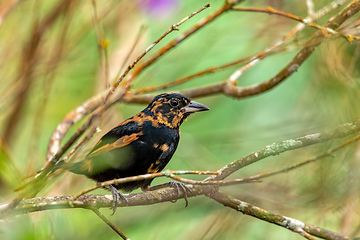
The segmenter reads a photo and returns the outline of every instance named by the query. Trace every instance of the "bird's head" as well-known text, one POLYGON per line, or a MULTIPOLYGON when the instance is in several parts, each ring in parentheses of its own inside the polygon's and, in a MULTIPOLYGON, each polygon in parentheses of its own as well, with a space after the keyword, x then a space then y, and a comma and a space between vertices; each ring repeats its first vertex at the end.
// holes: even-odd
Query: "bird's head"
POLYGON ((178 128, 187 117, 192 113, 202 111, 206 111, 210 109, 204 105, 191 100, 187 97, 183 95, 176 93, 165 93, 157 96, 152 101, 145 110, 150 111, 157 119, 161 123, 172 128, 178 128))

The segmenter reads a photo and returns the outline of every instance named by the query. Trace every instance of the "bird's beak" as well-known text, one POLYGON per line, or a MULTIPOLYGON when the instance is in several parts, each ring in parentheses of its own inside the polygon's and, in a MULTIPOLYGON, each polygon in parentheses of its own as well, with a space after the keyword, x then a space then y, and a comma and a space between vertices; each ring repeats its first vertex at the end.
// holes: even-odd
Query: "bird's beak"
POLYGON ((206 111, 211 110, 206 106, 204 105, 194 101, 191 101, 188 105, 184 107, 186 113, 192 113, 202 111, 206 111))

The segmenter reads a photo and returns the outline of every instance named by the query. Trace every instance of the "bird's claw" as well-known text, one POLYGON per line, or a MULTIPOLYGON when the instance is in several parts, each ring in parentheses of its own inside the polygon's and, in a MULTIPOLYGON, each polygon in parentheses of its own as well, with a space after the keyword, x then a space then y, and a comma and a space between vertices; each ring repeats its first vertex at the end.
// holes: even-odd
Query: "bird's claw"
MULTIPOLYGON (((170 189, 171 188, 175 188, 177 191, 178 196, 180 196, 180 188, 184 193, 184 199, 186 203, 185 206, 186 208, 188 205, 188 197, 187 192, 190 193, 191 193, 191 189, 185 185, 181 183, 173 181, 169 182, 169 184, 170 189)), ((177 201, 178 200, 173 200, 170 202, 174 202, 173 203, 177 201)))
POLYGON ((115 186, 109 185, 107 188, 111 191, 113 199, 112 206, 109 208, 113 210, 113 213, 110 215, 114 215, 117 209, 118 203, 119 203, 121 199, 122 201, 127 203, 128 202, 127 198, 114 187, 115 186))

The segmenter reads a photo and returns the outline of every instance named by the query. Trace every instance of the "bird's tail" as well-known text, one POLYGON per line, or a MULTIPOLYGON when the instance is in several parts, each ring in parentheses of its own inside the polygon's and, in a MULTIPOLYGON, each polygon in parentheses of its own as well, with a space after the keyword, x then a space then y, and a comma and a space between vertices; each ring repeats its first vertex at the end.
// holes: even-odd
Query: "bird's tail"
MULTIPOLYGON (((41 169, 35 173, 21 179, 23 181, 27 179, 32 178, 27 182, 22 184, 13 191, 16 192, 17 192, 24 189, 28 186, 43 172, 44 168, 41 169)), ((58 170, 62 170, 65 171, 70 169, 70 164, 66 163, 65 161, 61 160, 55 165, 51 171, 54 172, 58 170)))

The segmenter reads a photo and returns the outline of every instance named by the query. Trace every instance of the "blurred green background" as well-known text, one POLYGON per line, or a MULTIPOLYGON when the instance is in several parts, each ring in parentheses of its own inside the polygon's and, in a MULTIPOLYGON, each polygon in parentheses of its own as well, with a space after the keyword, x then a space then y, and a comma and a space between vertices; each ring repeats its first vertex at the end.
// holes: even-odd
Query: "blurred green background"
MULTIPOLYGON (((0 0, 2 21, 0 27, 0 133, 2 140, 0 160, 0 200, 4 205, 15 196, 13 189, 20 185, 20 178, 33 173, 44 165, 49 137, 66 114, 91 97, 105 89, 104 59, 99 51, 96 30, 101 31, 108 42, 107 58, 110 82, 115 79, 138 34, 140 27, 144 26, 139 43, 125 65, 130 63, 173 24, 205 5, 205 1, 178 0, 166 1, 70 1, 69 9, 61 9, 55 21, 50 18, 62 1, 30 1, 0 0), (9 120, 23 95, 24 100, 18 109, 19 118, 9 135, 9 120), (39 35, 34 34, 34 26, 41 26, 39 35), (31 52, 31 45, 38 42, 35 54, 31 52), (100 21, 94 20, 94 8, 100 21)), ((343 123, 352 122, 359 114, 359 44, 355 41, 351 44, 342 38, 333 38, 322 43, 298 71, 277 87, 263 94, 240 100, 230 98, 220 94, 195 100, 209 106, 211 111, 191 116, 181 127, 181 140, 177 151, 167 168, 173 170, 215 170, 243 156, 273 143, 332 128, 343 123)), ((360 225, 359 216, 359 145, 355 145, 338 152, 334 158, 328 158, 293 171, 266 179, 261 183, 239 185, 222 188, 224 192, 267 210, 348 235, 359 235, 360 225)), ((228 12, 167 53, 135 80, 132 90, 168 82, 208 68, 222 65, 264 50, 287 34, 298 23, 288 19, 262 13, 228 12)), ((113 217, 109 209, 101 209, 130 239, 302 239, 299 235, 279 227, 239 213, 225 207, 206 197, 189 198, 189 206, 185 209, 183 200, 149 206, 120 208, 113 217)), ((90 211, 78 209, 68 209, 32 213, 0 221, 0 239, 119 239, 115 233, 90 211)), ((316 30, 307 28, 288 43, 294 50, 280 53, 266 58, 239 78, 238 86, 248 86, 262 82, 273 76, 288 63, 316 30)), ((232 178, 248 176, 277 169, 322 153, 343 140, 336 140, 272 157, 247 167, 236 173, 232 178)), ((75 194, 95 183, 84 177, 66 173, 40 192, 37 196, 54 196, 75 194)), ((102 118, 101 131, 85 146, 84 153, 110 128, 143 109, 145 105, 119 104, 110 109, 102 118)), ((264 8, 268 6, 303 17, 308 16, 305 1, 257 0, 246 2, 240 5, 264 8)), ((166 90, 173 91, 203 86, 226 80, 240 66, 236 66, 166 90)), ((180 31, 170 33, 148 56, 219 8, 224 1, 210 1, 211 7, 180 26, 180 31)), ((325 24, 329 18, 339 12, 341 7, 322 17, 317 23, 325 24)), ((327 0, 314 0, 316 11, 331 2, 327 0)), ((167 179, 156 179, 152 184, 163 183, 167 179)), ((109 194, 103 190, 97 190, 98 194, 109 194)), ((76 130, 74 126, 67 137, 76 130)))

